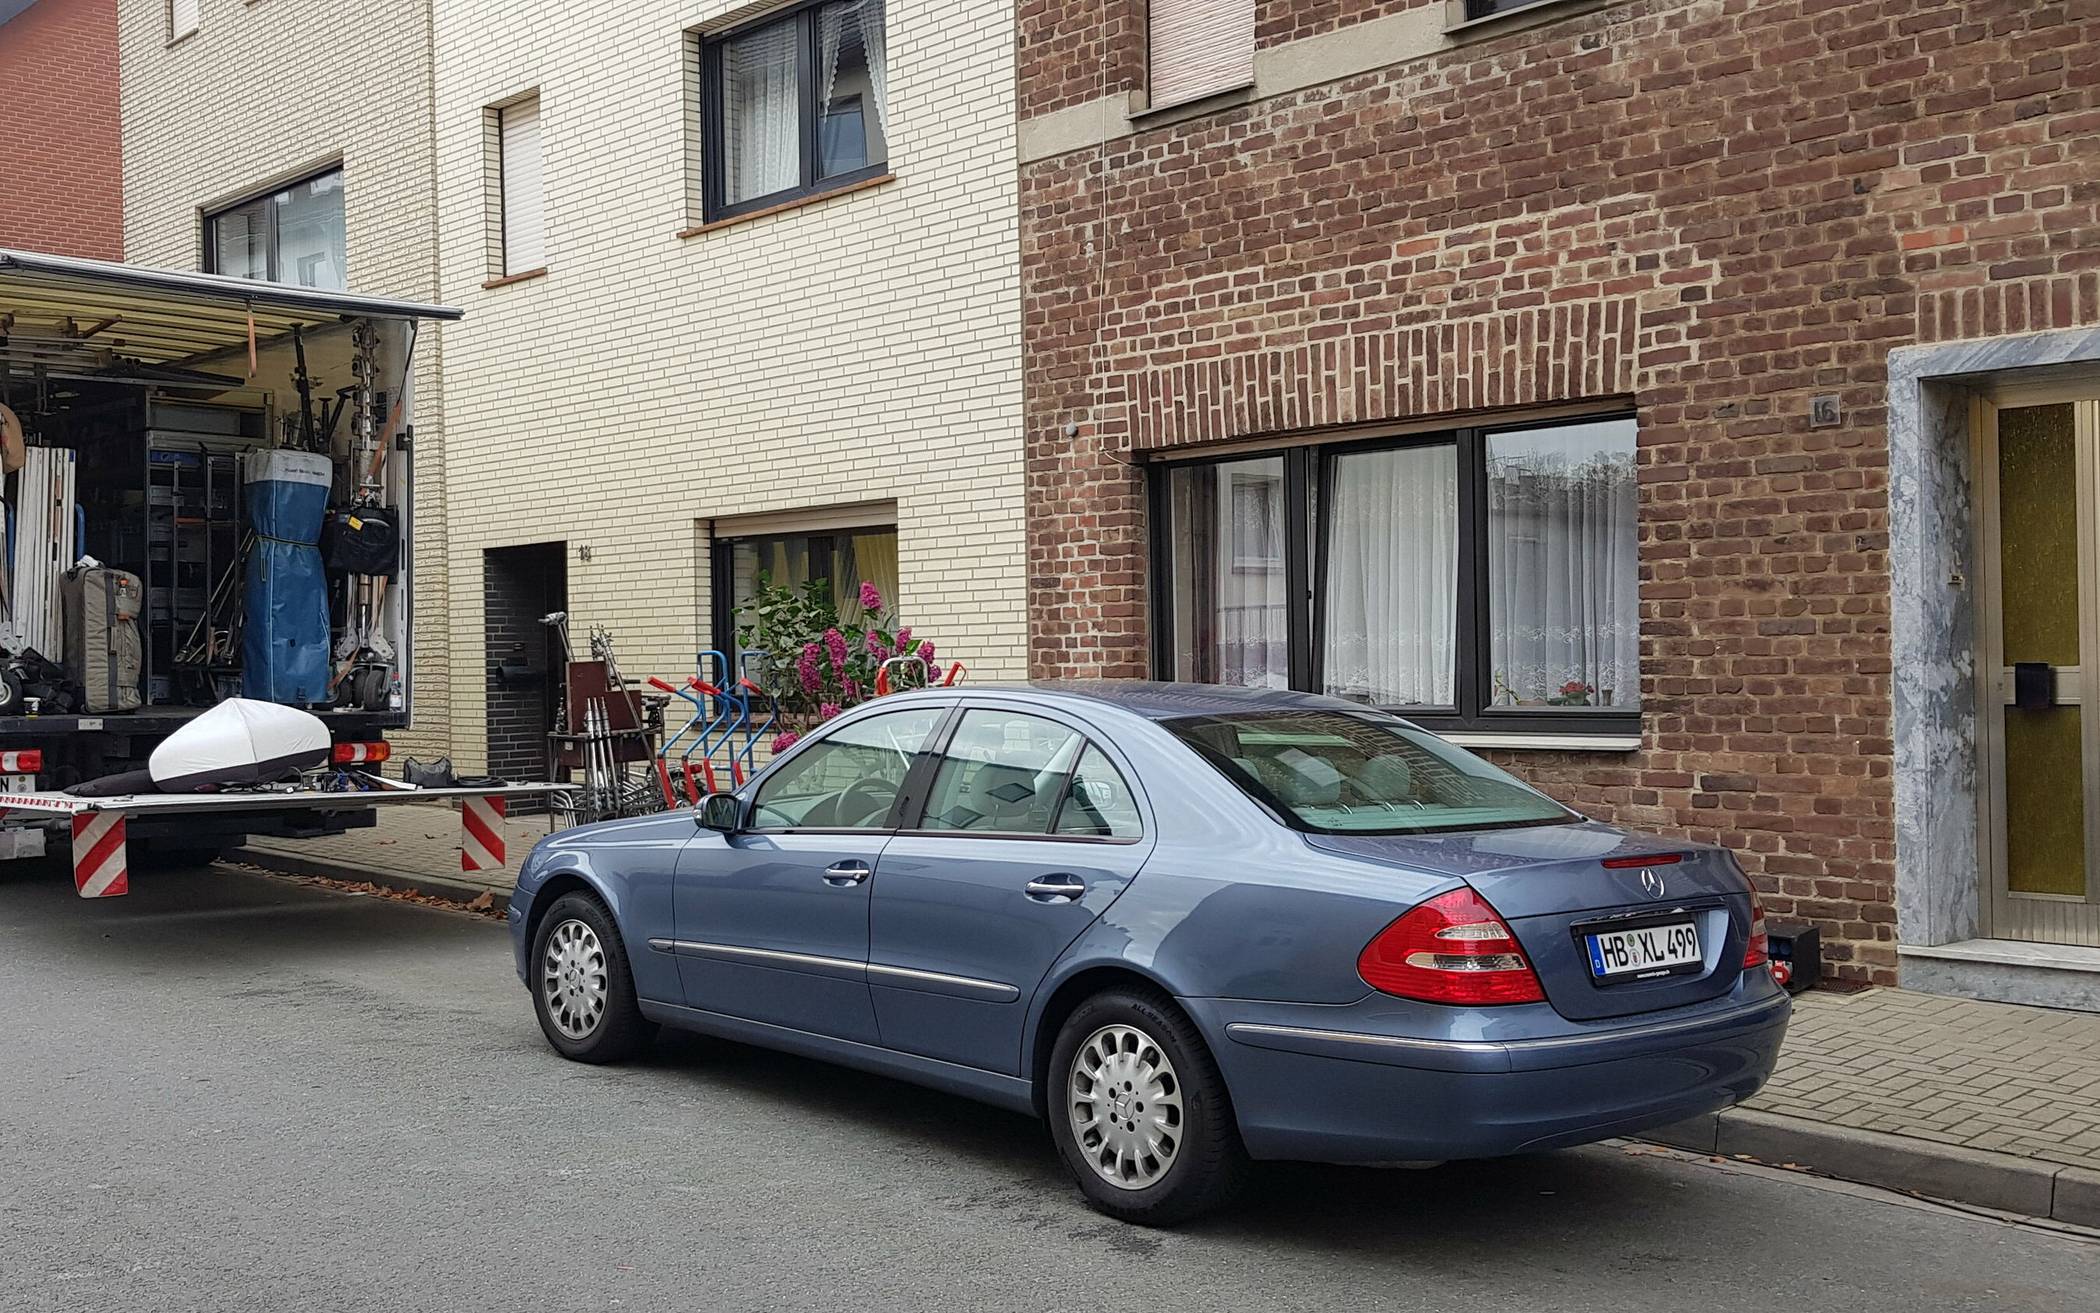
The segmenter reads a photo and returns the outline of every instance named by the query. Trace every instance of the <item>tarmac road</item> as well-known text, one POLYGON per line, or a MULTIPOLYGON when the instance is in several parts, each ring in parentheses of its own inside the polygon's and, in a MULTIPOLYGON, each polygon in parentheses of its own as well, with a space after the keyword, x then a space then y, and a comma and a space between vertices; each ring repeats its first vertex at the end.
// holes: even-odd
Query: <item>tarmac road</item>
POLYGON ((1250 1198, 1230 1214, 1175 1233, 1130 1229, 1085 1210, 1032 1121, 878 1078, 735 1046, 672 1037, 639 1066, 598 1070, 560 1061, 541 1041, 499 922, 220 868, 133 875, 131 897, 86 904, 56 870, 0 865, 0 1309, 41 1310, 965 1309, 970 1310, 1668 1310, 2093 1310, 2100 1286, 2100 1243, 1841 1187, 1621 1145, 1412 1173, 1297 1167, 1264 1169, 1250 1198))

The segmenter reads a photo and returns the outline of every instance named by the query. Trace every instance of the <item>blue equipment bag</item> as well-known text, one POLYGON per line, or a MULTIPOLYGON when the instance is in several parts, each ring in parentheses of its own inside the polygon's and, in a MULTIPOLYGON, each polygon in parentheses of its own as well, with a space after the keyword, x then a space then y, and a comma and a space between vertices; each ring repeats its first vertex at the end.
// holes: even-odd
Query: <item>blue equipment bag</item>
POLYGON ((324 568, 318 544, 333 482, 332 466, 326 455, 290 450, 252 452, 246 463, 246 502, 256 540, 246 567, 243 692, 247 698, 300 707, 326 702, 329 695, 329 621, 324 568))

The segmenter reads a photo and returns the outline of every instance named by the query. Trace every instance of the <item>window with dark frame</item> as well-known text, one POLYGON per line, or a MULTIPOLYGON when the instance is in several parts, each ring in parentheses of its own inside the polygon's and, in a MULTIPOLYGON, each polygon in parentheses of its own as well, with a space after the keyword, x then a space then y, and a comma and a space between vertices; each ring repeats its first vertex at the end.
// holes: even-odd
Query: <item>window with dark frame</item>
POLYGON ((897 605, 898 537, 895 526, 871 526, 798 533, 751 535, 715 538, 712 546, 714 647, 727 654, 738 653, 737 632, 747 619, 742 613, 763 583, 798 586, 816 579, 828 580, 831 599, 842 624, 849 628, 864 618, 859 595, 863 583, 873 584, 889 609, 897 605))
POLYGON ((1638 507, 1633 416, 1612 415, 1519 426, 1483 427, 1162 465, 1153 472, 1155 673, 1162 678, 1314 691, 1396 711, 1437 730, 1622 735, 1639 731, 1638 507), (1250 525, 1276 525, 1280 570, 1249 570, 1250 525))
POLYGON ((1537 6, 1549 0, 1464 0, 1464 13, 1467 20, 1481 19, 1537 6))
POLYGON ((887 170, 887 71, 884 0, 814 0, 758 23, 701 41, 705 218, 712 221, 771 207, 883 175, 887 170))
POLYGON ((343 171, 338 167, 277 189, 254 199, 213 213, 205 219, 204 250, 207 272, 335 291, 346 289, 346 239, 343 171))

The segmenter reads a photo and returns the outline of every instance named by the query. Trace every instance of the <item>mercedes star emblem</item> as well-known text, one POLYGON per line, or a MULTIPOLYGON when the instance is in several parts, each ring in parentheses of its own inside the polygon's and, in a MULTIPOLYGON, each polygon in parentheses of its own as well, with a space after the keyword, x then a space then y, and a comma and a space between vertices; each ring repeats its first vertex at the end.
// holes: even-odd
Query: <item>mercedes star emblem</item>
POLYGON ((1659 900, 1665 896, 1666 888, 1663 877, 1653 869, 1644 867, 1640 871, 1639 880, 1643 889, 1651 898, 1659 900))

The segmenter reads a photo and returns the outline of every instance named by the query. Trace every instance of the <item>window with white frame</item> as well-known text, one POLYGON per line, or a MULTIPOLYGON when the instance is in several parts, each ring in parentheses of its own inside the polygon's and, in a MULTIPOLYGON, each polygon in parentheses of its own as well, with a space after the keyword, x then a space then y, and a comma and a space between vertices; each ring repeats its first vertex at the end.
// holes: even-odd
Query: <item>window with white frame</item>
POLYGON ((890 125, 885 0, 821 0, 702 41, 702 97, 707 146, 704 152, 705 211, 709 220, 736 216, 879 176, 887 170, 890 125))
POLYGON ((169 41, 177 40, 196 31, 201 23, 201 0, 169 0, 167 12, 169 41))
POLYGON ((542 117, 537 94, 507 104, 497 110, 502 248, 501 275, 514 276, 545 268, 545 204, 542 162, 542 117))
POLYGON ((1245 85, 1252 81, 1255 0, 1151 0, 1148 10, 1148 92, 1151 107, 1163 108, 1245 85))

